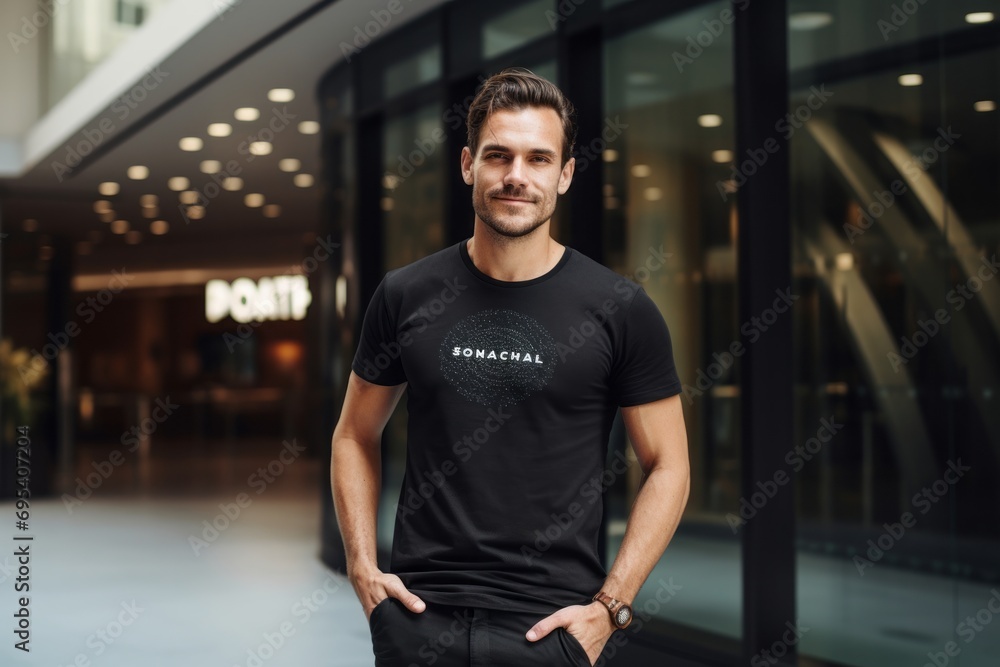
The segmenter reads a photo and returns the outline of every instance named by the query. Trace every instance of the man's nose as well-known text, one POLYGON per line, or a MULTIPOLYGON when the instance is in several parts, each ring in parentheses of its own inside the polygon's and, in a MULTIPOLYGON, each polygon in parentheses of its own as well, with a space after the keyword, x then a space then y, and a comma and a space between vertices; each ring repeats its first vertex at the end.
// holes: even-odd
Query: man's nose
POLYGON ((517 187, 522 187, 527 185, 526 178, 526 167, 523 158, 517 156, 512 159, 504 179, 505 185, 509 185, 517 187))

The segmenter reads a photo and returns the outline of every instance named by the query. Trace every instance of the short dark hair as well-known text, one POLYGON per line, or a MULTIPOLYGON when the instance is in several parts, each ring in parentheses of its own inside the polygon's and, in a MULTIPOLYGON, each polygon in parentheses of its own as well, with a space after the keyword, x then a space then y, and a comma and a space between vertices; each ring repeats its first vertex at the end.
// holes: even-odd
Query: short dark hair
POLYGON ((509 66, 483 81, 469 109, 467 117, 467 144, 474 157, 478 149, 481 130, 487 119, 494 112, 504 110, 518 110, 531 106, 552 108, 559 115, 563 128, 563 140, 562 163, 566 163, 572 155, 577 134, 576 113, 572 104, 555 84, 525 68, 509 66))

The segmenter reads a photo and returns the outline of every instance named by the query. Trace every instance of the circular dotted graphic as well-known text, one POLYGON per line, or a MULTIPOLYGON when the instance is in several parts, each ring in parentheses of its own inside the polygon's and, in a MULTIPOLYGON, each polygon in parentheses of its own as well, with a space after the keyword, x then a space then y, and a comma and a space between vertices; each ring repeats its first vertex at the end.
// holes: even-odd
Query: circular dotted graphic
POLYGON ((464 397, 479 404, 493 406, 507 406, 515 404, 546 386, 553 374, 556 360, 556 347, 554 339, 538 321, 515 310, 483 310, 458 322, 443 339, 440 353, 442 375, 464 397))

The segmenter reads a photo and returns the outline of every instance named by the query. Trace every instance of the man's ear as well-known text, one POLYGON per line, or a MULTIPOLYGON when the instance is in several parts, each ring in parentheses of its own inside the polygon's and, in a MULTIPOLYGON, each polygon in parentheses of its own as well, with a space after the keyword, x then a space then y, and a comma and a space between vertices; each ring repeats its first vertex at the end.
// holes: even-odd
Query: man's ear
POLYGON ((561 195, 565 194, 568 190, 572 181, 573 176, 575 172, 575 157, 571 157, 563 167, 560 175, 557 192, 561 195))
POLYGON ((460 161, 463 180, 468 185, 473 185, 474 181, 472 167, 473 161, 471 152, 468 146, 464 146, 462 150, 460 161))

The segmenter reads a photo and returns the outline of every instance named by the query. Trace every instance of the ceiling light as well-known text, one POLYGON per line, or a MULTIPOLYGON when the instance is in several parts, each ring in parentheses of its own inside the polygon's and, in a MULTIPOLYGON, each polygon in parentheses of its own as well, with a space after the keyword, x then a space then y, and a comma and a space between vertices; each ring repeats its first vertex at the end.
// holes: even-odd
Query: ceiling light
POLYGON ((661 188, 657 187, 649 187, 644 190, 644 198, 649 201, 657 201, 662 199, 663 193, 661 188))
POLYGON ((141 242, 142 236, 141 231, 134 230, 128 231, 125 235, 125 242, 129 244, 137 244, 141 242))
POLYGON ((116 234, 122 234, 126 233, 129 229, 129 224, 127 220, 121 219, 117 219, 112 222, 110 226, 111 231, 116 234))
POLYGON ((265 199, 263 194, 257 193, 252 193, 245 195, 244 200, 245 205, 251 208, 255 208, 263 206, 265 199))
POLYGON ((648 177, 651 173, 651 166, 644 164, 637 164, 632 166, 631 172, 634 177, 639 178, 643 178, 648 177))
POLYGON ((732 161, 733 157, 733 151, 726 149, 720 149, 712 152, 712 160, 717 163, 727 163, 732 161))
POLYGON ((132 165, 127 170, 127 175, 130 179, 137 180, 145 180, 149 175, 149 171, 148 167, 141 165, 132 165))
POLYGON ((298 124, 298 129, 301 134, 308 135, 314 135, 320 132, 320 124, 316 121, 303 121, 298 124))
POLYGON ((301 163, 298 159, 292 158, 285 158, 279 161, 278 166, 280 170, 291 173, 299 171, 301 168, 301 163))
POLYGON ((231 135, 233 130, 232 126, 227 123, 212 123, 207 127, 207 132, 210 136, 217 137, 226 137, 231 135))
POLYGON ((141 196, 139 200, 140 206, 145 207, 155 207, 158 203, 158 199, 157 195, 153 194, 146 194, 141 196))
POLYGON ((996 101, 992 100, 981 100, 974 103, 974 107, 975 111, 980 112, 989 112, 993 111, 997 109, 996 101))
POLYGON ((965 15, 965 22, 972 24, 980 24, 992 22, 995 18, 994 12, 973 12, 965 15))
POLYGON ((179 140, 179 146, 182 151, 193 152, 201 150, 203 146, 203 140, 198 137, 185 137, 179 140))
POLYGON ((391 197, 383 197, 380 202, 381 210, 388 212, 394 210, 394 199, 391 197))
POLYGON ((385 174, 383 177, 383 187, 389 190, 393 190, 398 186, 401 181, 401 178, 395 174, 385 174))
POLYGON ((179 193, 179 201, 183 204, 188 205, 192 205, 197 203, 199 198, 199 193, 193 190, 190 190, 179 193))
POLYGON ((833 15, 827 12, 814 12, 806 11, 804 12, 797 12, 790 14, 788 24, 790 29, 796 31, 805 31, 818 29, 826 26, 833 22, 833 15))
POLYGON ((920 86, 923 82, 923 78, 922 75, 914 73, 900 75, 898 78, 898 82, 901 86, 908 87, 920 86))
POLYGON ((196 205, 188 206, 185 212, 186 217, 190 219, 197 220, 204 218, 206 211, 205 206, 196 205))
POLYGON ((190 186, 190 182, 188 178, 180 176, 176 177, 171 177, 168 181, 168 188, 173 191, 179 192, 185 190, 190 186))
POLYGON ((159 208, 156 206, 152 206, 150 207, 143 207, 142 212, 142 217, 149 219, 155 218, 159 216, 159 208))
POLYGON ((605 162, 615 162, 619 159, 619 154, 617 150, 611 149, 605 149, 602 154, 602 157, 605 162))
POLYGON ((37 230, 38 225, 38 221, 35 219, 25 219, 22 223, 22 229, 26 232, 33 232, 37 230))
POLYGON ((294 91, 292 89, 282 88, 276 88, 269 90, 267 96, 270 101, 278 103, 285 103, 290 102, 294 99, 295 95, 294 91))
POLYGON ((243 180, 238 177, 228 177, 223 180, 222 186, 224 190, 231 191, 239 191, 243 186, 243 180))
POLYGON ((715 114, 705 114, 698 117, 697 121, 700 126, 706 128, 712 128, 721 126, 722 122, 722 116, 715 114))
POLYGON ((256 142, 252 142, 249 146, 249 152, 254 155, 259 156, 271 154, 273 147, 271 143, 263 141, 258 141, 256 142))
POLYGON ((260 113, 258 109, 250 107, 244 107, 235 109, 234 116, 237 120, 244 121, 252 121, 256 120, 260 117, 260 113))
POLYGON ((113 196, 118 194, 120 190, 120 185, 116 182, 104 182, 98 185, 98 191, 101 195, 108 196, 113 196))
POLYGON ((169 223, 163 220, 154 220, 150 225, 150 232, 155 235, 161 235, 166 234, 169 230, 169 223))
POLYGON ((222 169, 222 165, 220 161, 216 160, 205 160, 200 163, 200 169, 203 173, 210 174, 214 174, 219 173, 222 169))
POLYGON ((98 200, 94 202, 93 208, 94 212, 100 214, 112 210, 111 203, 106 200, 98 200))
POLYGON ((295 175, 293 179, 293 183, 297 186, 303 188, 311 187, 314 184, 314 180, 313 176, 307 173, 300 173, 295 175))
POLYGON ((848 252, 838 253, 835 257, 835 265, 838 270, 844 271, 848 271, 852 269, 854 264, 854 259, 852 253, 848 252))
POLYGON ((274 204, 270 204, 263 207, 262 212, 265 217, 270 218, 276 218, 280 216, 281 212, 281 206, 274 204))

